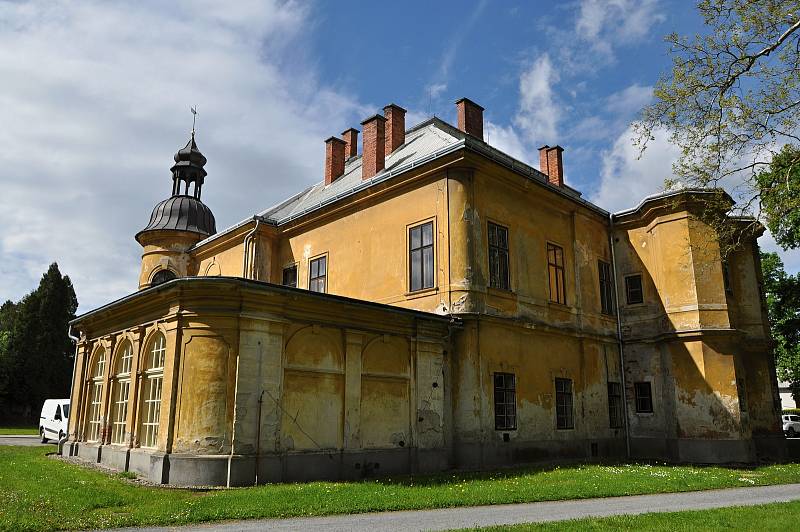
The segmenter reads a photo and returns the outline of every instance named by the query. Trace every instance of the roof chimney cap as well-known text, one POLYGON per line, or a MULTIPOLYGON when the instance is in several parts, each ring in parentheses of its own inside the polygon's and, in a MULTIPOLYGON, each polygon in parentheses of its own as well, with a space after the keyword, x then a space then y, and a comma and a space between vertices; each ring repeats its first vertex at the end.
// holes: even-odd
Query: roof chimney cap
POLYGON ((455 103, 458 104, 462 102, 466 102, 478 108, 482 111, 486 109, 483 107, 470 99, 466 97, 463 97, 455 101, 455 103))
POLYGON ((332 141, 338 142, 344 144, 346 144, 346 141, 338 137, 332 136, 325 140, 325 143, 334 142, 332 141))
POLYGON ((394 108, 403 112, 407 112, 408 111, 404 108, 394 103, 391 103, 383 107, 384 111, 390 108, 394 108))
POLYGON ((361 131, 357 129, 358 128, 350 127, 342 132, 341 134, 344 135, 352 131, 356 133, 358 133, 361 131))
POLYGON ((376 114, 372 116, 365 119, 361 122, 361 125, 363 125, 373 121, 377 119, 379 119, 385 122, 386 118, 382 115, 380 114, 376 114))

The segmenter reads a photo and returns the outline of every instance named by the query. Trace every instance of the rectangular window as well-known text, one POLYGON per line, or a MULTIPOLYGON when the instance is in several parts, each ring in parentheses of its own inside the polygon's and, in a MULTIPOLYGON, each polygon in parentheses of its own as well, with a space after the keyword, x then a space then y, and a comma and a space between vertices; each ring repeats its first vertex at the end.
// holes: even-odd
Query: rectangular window
POLYGON ((290 287, 297 287, 297 263, 283 269, 282 278, 282 285, 290 287))
POLYGON ((514 373, 494 373, 494 394, 495 416, 495 430, 516 430, 515 377, 514 373))
POLYGON ((424 289, 433 288, 434 284, 434 258, 433 235, 433 222, 428 222, 409 229, 409 257, 410 291, 416 291, 424 289))
POLYGON ((611 264, 600 260, 598 261, 599 283, 601 307, 601 313, 609 315, 613 315, 614 311, 613 304, 613 281, 611 268, 611 264))
POLYGON ((96 381, 92 383, 91 394, 91 399, 88 420, 89 418, 88 429, 86 439, 90 442, 98 442, 100 438, 101 396, 102 396, 102 381, 96 381))
POLYGON ((505 290, 510 290, 509 259, 508 229, 488 221, 489 266, 489 287, 505 290))
POLYGON ((643 303, 643 295, 642 278, 641 274, 625 276, 626 300, 629 305, 643 303))
POLYGON ((557 303, 566 304, 564 265, 564 258, 563 249, 559 246, 547 243, 548 261, 548 267, 550 294, 550 300, 557 303))
POLYGON ((555 378, 556 398, 556 422, 557 429, 574 429, 573 409, 572 379, 555 378))
POLYGON ((622 397, 621 386, 619 382, 608 382, 608 399, 610 428, 620 428, 624 426, 622 397))
POLYGON ((634 384, 635 388, 636 413, 652 413, 653 411, 651 384, 650 382, 637 382, 634 384))
POLYGON ((142 421, 142 431, 141 446, 147 448, 156 448, 158 440, 161 398, 163 378, 162 373, 152 375, 148 375, 145 380, 144 401, 144 409, 142 421))
POLYGON ((311 260, 309 264, 309 290, 315 292, 326 293, 327 264, 327 256, 323 256, 316 259, 311 260))
POLYGON ((126 379, 116 382, 114 398, 112 406, 113 412, 112 411, 113 418, 111 440, 112 444, 125 444, 125 431, 127 419, 128 402, 130 386, 130 381, 126 379))
POLYGON ((723 280, 724 288, 726 293, 732 293, 733 291, 730 278, 730 271, 729 264, 727 260, 722 260, 722 268, 723 280))

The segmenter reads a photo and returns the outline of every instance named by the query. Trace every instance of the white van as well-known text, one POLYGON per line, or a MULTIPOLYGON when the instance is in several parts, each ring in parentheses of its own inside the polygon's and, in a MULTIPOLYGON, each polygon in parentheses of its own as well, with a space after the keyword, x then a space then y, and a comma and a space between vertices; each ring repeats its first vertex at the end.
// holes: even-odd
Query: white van
POLYGON ((70 407, 70 403, 69 399, 46 399, 42 408, 39 425, 39 431, 42 443, 47 443, 48 439, 59 440, 68 433, 68 419, 70 407))

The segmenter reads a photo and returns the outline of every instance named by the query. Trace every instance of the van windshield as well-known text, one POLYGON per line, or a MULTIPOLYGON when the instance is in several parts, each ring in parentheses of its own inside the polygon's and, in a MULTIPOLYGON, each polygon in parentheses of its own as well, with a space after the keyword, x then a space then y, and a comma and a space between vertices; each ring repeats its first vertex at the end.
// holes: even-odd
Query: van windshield
POLYGON ((62 406, 63 410, 63 414, 65 418, 68 418, 69 416, 69 411, 70 407, 69 404, 65 404, 62 406))

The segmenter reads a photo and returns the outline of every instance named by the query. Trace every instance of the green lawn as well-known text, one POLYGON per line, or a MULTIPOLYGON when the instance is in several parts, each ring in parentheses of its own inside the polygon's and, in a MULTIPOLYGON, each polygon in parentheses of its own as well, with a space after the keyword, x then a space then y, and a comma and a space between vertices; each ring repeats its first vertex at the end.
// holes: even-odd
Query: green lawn
POLYGON ((536 469, 532 468, 481 473, 463 473, 350 482, 322 482, 274 485, 226 490, 199 491, 141 487, 128 482, 120 475, 112 476, 45 457, 53 448, 37 447, 0 447, 0 530, 47 530, 57 528, 88 528, 162 524, 167 525, 227 519, 281 517, 524 502, 665 492, 800 482, 800 464, 768 466, 755 469, 729 469, 717 467, 674 467, 659 465, 590 465, 536 469))
POLYGON ((671 532, 682 531, 759 530, 760 532, 797 530, 800 522, 800 501, 745 507, 736 507, 708 510, 665 513, 656 513, 634 516, 620 516, 596 519, 592 518, 551 523, 482 528, 481 532, 507 531, 512 532, 535 531, 593 531, 642 530, 671 532))
POLYGON ((0 427, 0 436, 9 435, 38 435, 38 428, 34 427, 23 426, 13 426, 9 427, 0 427))

